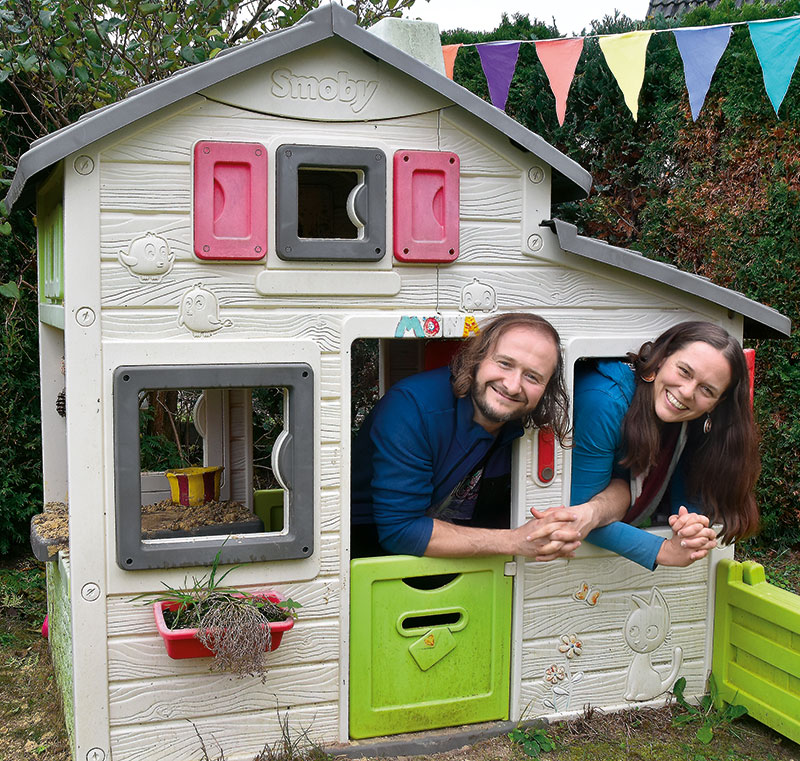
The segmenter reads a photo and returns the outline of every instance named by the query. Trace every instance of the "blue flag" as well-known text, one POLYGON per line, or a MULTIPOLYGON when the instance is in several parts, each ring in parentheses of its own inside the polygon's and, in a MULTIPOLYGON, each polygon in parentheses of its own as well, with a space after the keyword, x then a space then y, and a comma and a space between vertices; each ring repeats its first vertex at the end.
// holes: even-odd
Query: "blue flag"
POLYGON ((696 121, 703 105, 712 79, 720 59, 728 45, 732 30, 731 26, 723 25, 704 28, 673 30, 683 63, 686 85, 689 97, 692 119, 696 121))
POLYGON ((786 94, 800 54, 800 19, 784 19, 767 22, 752 22, 748 24, 752 41, 761 65, 766 90, 777 116, 779 108, 786 94))

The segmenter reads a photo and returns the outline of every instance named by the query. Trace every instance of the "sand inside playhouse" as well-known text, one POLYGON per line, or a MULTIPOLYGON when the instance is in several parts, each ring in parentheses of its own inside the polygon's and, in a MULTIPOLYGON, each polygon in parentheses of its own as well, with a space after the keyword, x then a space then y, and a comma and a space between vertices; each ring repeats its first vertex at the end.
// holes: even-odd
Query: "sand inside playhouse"
MULTIPOLYGON (((234 501, 217 501, 198 506, 188 508, 174 503, 169 500, 159 502, 142 507, 142 538, 149 538, 158 532, 167 531, 188 531, 207 526, 222 525, 254 520, 253 513, 242 504, 234 501)), ((69 519, 68 506, 60 502, 49 502, 44 505, 44 512, 32 518, 32 526, 41 539, 45 540, 48 545, 48 552, 51 556, 60 550, 67 549, 69 541, 69 519)))

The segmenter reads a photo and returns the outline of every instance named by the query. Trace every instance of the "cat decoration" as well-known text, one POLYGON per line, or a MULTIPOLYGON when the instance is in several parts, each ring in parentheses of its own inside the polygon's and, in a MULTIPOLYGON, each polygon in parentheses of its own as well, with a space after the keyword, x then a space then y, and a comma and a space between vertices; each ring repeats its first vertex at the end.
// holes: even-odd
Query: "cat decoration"
POLYGON ((181 300, 180 312, 177 325, 185 327, 196 337, 201 336, 207 336, 225 327, 230 327, 233 323, 228 319, 222 320, 219 316, 219 306, 217 298, 212 292, 198 283, 184 294, 181 300))
POLYGON ((623 633, 625 641, 634 652, 627 674, 625 693, 625 699, 629 701, 643 701, 653 699, 671 689, 677 677, 682 661, 682 648, 674 647, 672 665, 667 676, 662 676, 652 665, 651 655, 665 640, 670 628, 669 606, 660 590, 653 588, 649 602, 637 595, 632 595, 632 601, 635 607, 626 620, 623 633))
POLYGON ((157 283, 167 274, 171 271, 176 256, 170 251, 168 242, 164 238, 148 232, 145 236, 135 239, 130 245, 127 253, 121 250, 118 253, 118 259, 131 275, 138 278, 142 283, 151 282, 157 283))

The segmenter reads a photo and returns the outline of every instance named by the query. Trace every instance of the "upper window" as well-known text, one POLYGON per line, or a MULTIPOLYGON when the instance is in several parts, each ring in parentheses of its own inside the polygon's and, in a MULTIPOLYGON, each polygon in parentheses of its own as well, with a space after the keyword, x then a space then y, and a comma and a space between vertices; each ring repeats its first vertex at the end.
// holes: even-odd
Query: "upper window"
POLYGON ((380 149, 331 146, 282 145, 276 153, 277 194, 276 209, 276 248, 278 256, 284 260, 378 261, 386 254, 386 158, 380 149))

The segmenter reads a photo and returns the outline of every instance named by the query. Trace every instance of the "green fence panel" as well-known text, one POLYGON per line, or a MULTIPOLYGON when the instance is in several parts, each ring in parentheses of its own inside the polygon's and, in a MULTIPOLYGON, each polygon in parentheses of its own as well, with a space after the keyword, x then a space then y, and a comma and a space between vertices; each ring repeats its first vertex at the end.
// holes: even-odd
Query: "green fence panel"
POLYGON ((763 567, 751 561, 740 563, 725 558, 717 567, 713 670, 717 691, 716 700, 719 708, 728 703, 745 706, 750 715, 796 742, 800 743, 800 597, 766 582, 763 567))

